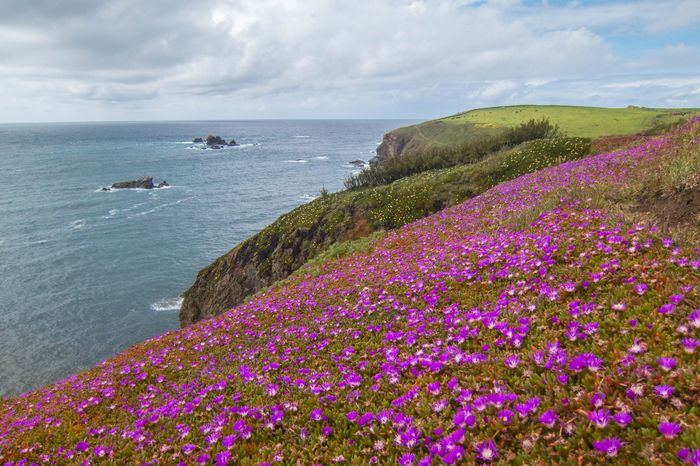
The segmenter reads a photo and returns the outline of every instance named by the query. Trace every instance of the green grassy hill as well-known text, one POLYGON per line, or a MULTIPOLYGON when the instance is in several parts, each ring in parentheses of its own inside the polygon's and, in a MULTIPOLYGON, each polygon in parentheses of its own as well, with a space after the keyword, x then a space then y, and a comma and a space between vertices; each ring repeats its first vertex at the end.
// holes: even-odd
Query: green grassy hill
POLYGON ((377 151, 378 160, 404 155, 408 155, 440 147, 458 146, 473 138, 495 133, 533 119, 547 118, 552 124, 558 125, 562 132, 570 136, 597 138, 598 137, 639 133, 661 126, 667 125, 700 113, 700 109, 656 109, 639 107, 613 108, 546 105, 520 105, 477 109, 430 121, 397 129, 387 134, 377 151))

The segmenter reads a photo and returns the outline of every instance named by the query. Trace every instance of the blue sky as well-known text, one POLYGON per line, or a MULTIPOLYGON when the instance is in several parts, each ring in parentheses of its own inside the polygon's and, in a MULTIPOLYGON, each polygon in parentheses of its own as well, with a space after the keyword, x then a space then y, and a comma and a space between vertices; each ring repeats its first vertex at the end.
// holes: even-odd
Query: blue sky
POLYGON ((38 121, 295 118, 431 118, 476 107, 528 103, 622 106, 628 105, 700 107, 700 0, 579 1, 529 0, 199 0, 195 6, 188 0, 4 0, 0 5, 0 85, 5 92, 0 121, 38 121))

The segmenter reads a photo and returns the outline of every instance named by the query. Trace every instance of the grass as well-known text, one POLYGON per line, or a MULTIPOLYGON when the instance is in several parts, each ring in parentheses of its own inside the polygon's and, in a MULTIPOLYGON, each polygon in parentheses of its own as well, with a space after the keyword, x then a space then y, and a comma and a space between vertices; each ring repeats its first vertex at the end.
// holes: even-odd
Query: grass
POLYGON ((457 146, 477 137, 496 134, 505 129, 516 126, 529 120, 546 118, 553 124, 558 126, 567 136, 595 138, 606 136, 636 134, 688 118, 700 112, 698 108, 656 109, 638 107, 614 108, 545 105, 519 105, 478 109, 459 113, 454 115, 394 130, 392 133, 409 141, 404 150, 406 154, 413 154, 430 149, 457 146))
POLYGON ((699 113, 700 109, 656 109, 640 107, 614 108, 567 106, 520 105, 516 106, 485 108, 461 113, 437 120, 446 123, 459 126, 465 124, 488 128, 511 127, 531 119, 547 118, 569 136, 588 137, 593 138, 607 136, 639 133, 657 126, 688 118, 694 114, 699 113))

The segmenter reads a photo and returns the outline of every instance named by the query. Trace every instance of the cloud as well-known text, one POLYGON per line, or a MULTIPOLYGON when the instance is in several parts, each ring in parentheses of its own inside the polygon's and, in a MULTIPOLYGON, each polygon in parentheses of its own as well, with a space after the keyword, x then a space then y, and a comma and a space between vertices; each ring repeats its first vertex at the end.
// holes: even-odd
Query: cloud
MULTIPOLYGON (((661 2, 645 1, 589 5, 574 3, 558 6, 513 0, 376 0, 363 2, 351 0, 203 0, 195 3, 183 0, 67 0, 62 2, 6 0, 0 5, 0 85, 13 99, 0 110, 0 120, 93 118, 104 119, 160 118, 337 117, 426 117, 486 103, 506 103, 528 98, 573 101, 584 95, 617 102, 607 84, 638 80, 647 75, 697 73, 700 54, 693 45, 660 43, 649 55, 629 57, 612 46, 610 37, 632 30, 652 34, 696 26, 700 20, 699 2, 678 0, 674 9, 661 2)), ((661 80, 655 85, 657 106, 664 98, 697 100, 696 88, 673 87, 661 80)))

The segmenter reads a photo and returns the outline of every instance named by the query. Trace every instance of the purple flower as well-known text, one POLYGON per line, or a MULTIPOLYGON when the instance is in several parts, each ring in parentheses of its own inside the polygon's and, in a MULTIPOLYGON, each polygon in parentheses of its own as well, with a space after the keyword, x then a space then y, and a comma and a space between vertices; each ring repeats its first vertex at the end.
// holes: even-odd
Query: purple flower
POLYGON ((663 315, 672 314, 676 307, 676 305, 671 303, 667 303, 657 308, 657 312, 663 315))
POLYGON ((89 445, 89 443, 84 441, 78 441, 75 446, 75 450, 79 451, 80 452, 84 452, 88 449, 89 445))
POLYGON ((476 444, 475 449, 476 455, 479 460, 487 462, 495 461, 498 457, 498 452, 497 448, 495 444, 492 440, 489 440, 476 444))
POLYGON ((225 466, 229 464, 231 459, 231 454, 227 449, 226 451, 222 451, 216 454, 215 461, 216 466, 225 466))
POLYGON ((688 319, 690 323, 691 326, 695 328, 700 328, 700 309, 693 311, 692 313, 688 315, 688 319))
POLYGON ((675 390, 676 389, 672 386, 663 385, 659 385, 654 388, 656 394, 662 398, 666 399, 672 396, 675 390))
POLYGON ((186 444, 182 446, 181 450, 183 454, 188 455, 190 454, 197 448, 196 445, 192 444, 186 444))
POLYGON ((680 433, 681 429, 681 425, 676 423, 670 422, 662 422, 658 425, 658 429, 665 439, 672 439, 676 437, 680 433))
POLYGON ((592 411, 588 413, 588 419, 593 423, 599 428, 605 428, 608 424, 610 420, 609 411, 604 409, 600 410, 592 411))
POLYGON ((552 410, 547 410, 541 414, 539 418, 539 422, 549 428, 554 427, 558 419, 556 412, 552 410))
POLYGON ((569 363, 569 368, 575 371, 579 371, 587 367, 591 372, 597 372, 602 368, 603 364, 603 360, 599 358, 595 355, 591 353, 582 353, 573 358, 569 363))
POLYGON ((368 424, 372 421, 374 420, 374 414, 371 412, 367 412, 361 416, 357 421, 358 425, 363 426, 367 425, 368 424))
POLYGON ((322 409, 318 408, 319 409, 315 409, 310 412, 309 418, 314 421, 318 421, 322 420, 322 417, 323 413, 322 409))
POLYGON ((604 404, 606 397, 604 393, 596 393, 594 394, 593 394, 590 400, 590 405, 595 408, 600 408, 604 404))
POLYGON ((700 342, 697 339, 693 338, 684 338, 681 340, 681 344, 685 352, 689 354, 693 354, 698 347, 700 346, 700 342))
POLYGON ((498 419, 505 425, 508 425, 512 423, 513 416, 514 416, 513 412, 509 409, 500 410, 497 414, 498 419))
POLYGON ((513 354, 508 356, 504 359, 504 363, 506 367, 513 369, 517 367, 519 367, 518 366, 520 362, 519 358, 517 355, 513 354))
POLYGON ((593 442, 593 447, 598 451, 604 453, 609 457, 615 457, 622 445, 622 443, 619 438, 615 437, 607 438, 602 440, 593 442))
POLYGON ((624 411, 614 415, 612 418, 619 426, 624 427, 631 423, 633 419, 630 413, 628 412, 624 412, 624 411))
POLYGON ((696 449, 691 451, 689 448, 682 448, 677 452, 677 456, 679 460, 686 464, 693 466, 700 466, 700 449, 696 449))
POLYGON ((94 455, 100 458, 104 457, 109 455, 110 452, 108 448, 104 446, 100 445, 97 445, 93 450, 94 455))
POLYGON ((636 293, 640 295, 643 295, 648 289, 648 285, 646 284, 640 283, 642 284, 635 284, 633 288, 636 293))
POLYGON ((464 452, 463 446, 457 445, 453 445, 451 449, 444 455, 442 457, 443 462, 446 464, 453 464, 457 463, 462 459, 464 452))
POLYGON ((401 466, 410 466, 414 464, 415 459, 416 455, 412 453, 406 453, 400 457, 397 463, 401 466))
POLYGON ((440 384, 440 383, 436 381, 436 382, 429 383, 426 388, 427 392, 432 395, 437 395, 439 394, 441 389, 440 384))
POLYGON ((234 444, 236 438, 235 435, 230 435, 225 437, 222 441, 222 444, 225 448, 230 449, 234 444))
POLYGON ((656 360, 657 364, 661 367, 661 369, 667 372, 673 370, 677 364, 675 359, 666 357, 660 357, 656 360))

